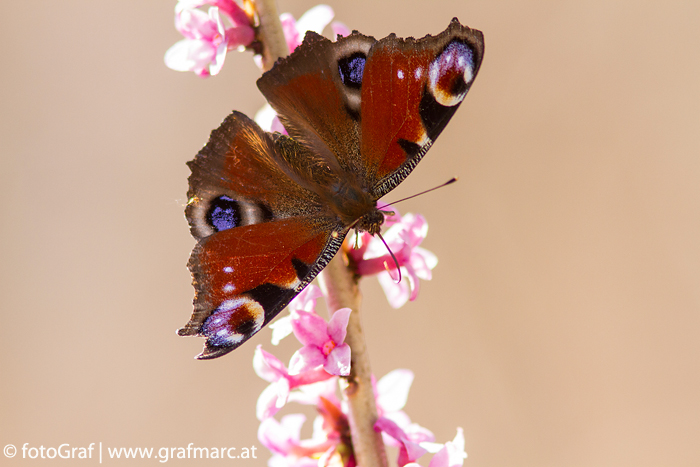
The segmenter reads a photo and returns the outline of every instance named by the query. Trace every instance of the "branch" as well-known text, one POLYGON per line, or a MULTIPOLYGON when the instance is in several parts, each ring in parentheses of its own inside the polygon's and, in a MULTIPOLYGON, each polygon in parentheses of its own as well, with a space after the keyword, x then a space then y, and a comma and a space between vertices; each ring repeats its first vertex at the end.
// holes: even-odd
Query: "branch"
POLYGON ((256 0, 255 5, 260 23, 258 29, 258 39, 262 42, 263 48, 262 62, 264 71, 270 70, 276 61, 280 58, 289 55, 289 50, 284 35, 278 13, 275 0, 256 0))
POLYGON ((351 269, 344 264, 341 250, 319 276, 319 282, 331 311, 346 307, 351 309, 345 342, 351 347, 351 372, 345 381, 343 392, 349 404, 349 421, 355 457, 358 466, 367 467, 387 467, 387 459, 384 445, 380 433, 374 431, 374 425, 377 420, 377 412, 372 384, 369 357, 361 324, 360 305, 361 297, 356 279, 351 269))

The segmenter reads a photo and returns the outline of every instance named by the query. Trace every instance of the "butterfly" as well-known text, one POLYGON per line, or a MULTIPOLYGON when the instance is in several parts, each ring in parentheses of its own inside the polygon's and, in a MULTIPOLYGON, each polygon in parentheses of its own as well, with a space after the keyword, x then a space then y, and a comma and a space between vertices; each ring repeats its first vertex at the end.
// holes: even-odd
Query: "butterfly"
POLYGON ((240 346, 274 318, 331 261, 350 229, 378 234, 384 218, 376 202, 408 176, 440 134, 468 92, 481 65, 484 49, 482 32, 461 25, 455 17, 446 30, 435 36, 401 39, 392 34, 380 40, 355 32, 334 42, 308 31, 303 42, 291 55, 280 60, 257 81, 257 85, 279 117, 289 135, 266 132, 241 112, 233 112, 213 131, 207 144, 190 163, 188 201, 185 212, 193 236, 197 241, 188 263, 195 289, 194 310, 189 322, 177 333, 182 336, 201 336, 207 339, 199 359, 217 358, 240 346))

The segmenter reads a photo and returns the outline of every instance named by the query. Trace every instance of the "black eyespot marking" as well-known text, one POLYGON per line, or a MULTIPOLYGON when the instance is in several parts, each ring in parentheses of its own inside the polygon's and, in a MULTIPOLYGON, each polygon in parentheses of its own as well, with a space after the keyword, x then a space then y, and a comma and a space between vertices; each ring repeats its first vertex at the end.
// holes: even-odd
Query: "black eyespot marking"
POLYGON ((259 303, 265 311, 265 323, 274 318, 284 306, 286 306, 294 295, 293 289, 286 289, 270 283, 266 283, 258 286, 245 293, 253 300, 259 303))
POLYGON ((207 223, 218 232, 238 226, 241 222, 239 203, 228 196, 223 195, 212 200, 206 216, 207 223))
POLYGON ((236 326, 234 330, 237 333, 246 336, 255 332, 258 325, 255 319, 250 319, 245 321, 244 321, 236 326))
POLYGON ((297 276, 300 280, 304 278, 309 272, 311 268, 311 266, 300 260, 296 258, 292 258, 291 262, 295 270, 297 276))
POLYGON ((270 221, 274 219, 274 216, 272 212, 266 205, 262 204, 258 204, 261 214, 261 220, 264 222, 270 221))
POLYGON ((401 138, 399 138, 397 142, 401 148, 405 151, 408 156, 412 158, 416 156, 420 153, 421 149, 420 145, 414 142, 401 138))
POLYGON ((428 89, 424 89, 423 94, 419 108, 420 115, 428 136, 433 142, 445 127, 458 108, 459 104, 451 106, 444 106, 439 103, 428 89))
POLYGON ((338 61, 339 72, 341 80, 345 86, 355 89, 361 89, 362 79, 366 58, 365 53, 357 52, 349 56, 343 58, 338 61))

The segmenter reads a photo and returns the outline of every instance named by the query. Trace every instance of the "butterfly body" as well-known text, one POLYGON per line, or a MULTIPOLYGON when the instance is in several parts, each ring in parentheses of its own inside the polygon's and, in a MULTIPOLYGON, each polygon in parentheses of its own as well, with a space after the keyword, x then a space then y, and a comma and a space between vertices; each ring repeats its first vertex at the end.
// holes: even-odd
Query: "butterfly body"
POLYGON ((482 33, 463 26, 455 19, 442 34, 421 39, 399 39, 392 35, 379 41, 356 32, 335 42, 309 32, 301 46, 258 80, 258 86, 278 114, 289 135, 266 132, 242 113, 234 112, 211 135, 209 142, 189 164, 192 171, 186 216, 197 243, 189 261, 195 289, 194 312, 189 322, 178 334, 207 337, 205 348, 198 358, 214 358, 234 350, 275 317, 332 260, 350 229, 379 233, 384 217, 376 203, 409 174, 431 146, 465 96, 479 68, 483 54, 482 33))

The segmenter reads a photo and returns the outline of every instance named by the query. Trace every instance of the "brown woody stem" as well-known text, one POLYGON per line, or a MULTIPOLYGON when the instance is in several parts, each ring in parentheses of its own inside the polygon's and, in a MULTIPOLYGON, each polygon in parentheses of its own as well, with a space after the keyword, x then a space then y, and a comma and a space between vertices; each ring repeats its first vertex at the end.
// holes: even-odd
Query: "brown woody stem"
POLYGON ((287 56, 289 52, 280 21, 275 0, 255 0, 255 6, 260 24, 258 28, 258 39, 262 42, 263 48, 262 62, 264 71, 270 70, 274 64, 279 58, 287 56))
POLYGON ((371 378, 371 371, 368 353, 361 324, 360 306, 361 296, 356 278, 352 270, 344 263, 341 250, 319 276, 319 281, 327 302, 329 309, 334 311, 346 307, 351 309, 345 342, 351 347, 351 374, 346 378, 342 389, 349 406, 349 420, 354 452, 358 466, 367 467, 387 467, 387 458, 381 434, 373 430, 377 417, 377 412, 371 378))

